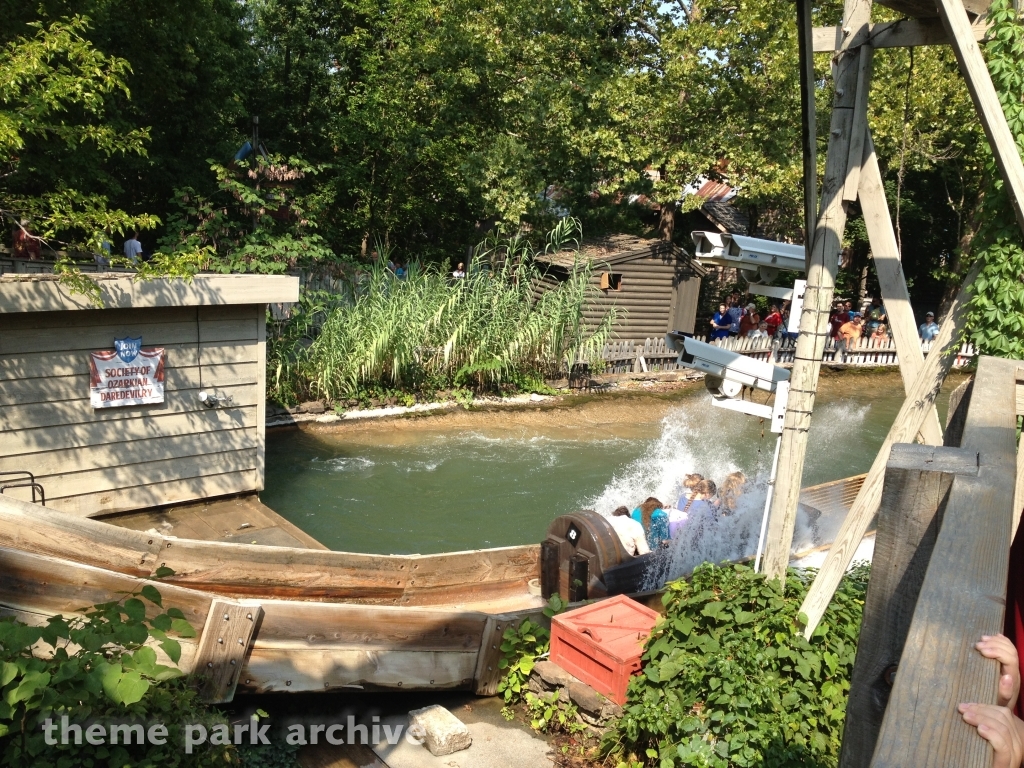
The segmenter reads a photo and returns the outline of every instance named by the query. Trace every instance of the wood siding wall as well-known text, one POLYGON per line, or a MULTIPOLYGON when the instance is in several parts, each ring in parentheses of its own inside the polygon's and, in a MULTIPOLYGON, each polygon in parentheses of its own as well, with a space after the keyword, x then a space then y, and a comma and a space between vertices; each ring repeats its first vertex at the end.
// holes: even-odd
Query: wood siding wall
MULTIPOLYGON (((671 329, 693 332, 701 279, 689 269, 688 260, 651 256, 607 265, 595 259, 591 283, 598 295, 585 306, 585 318, 595 326, 613 306, 621 312, 615 326, 615 339, 638 340, 662 336, 671 329), (600 290, 600 277, 605 271, 623 275, 620 290, 600 290)), ((535 293, 549 290, 559 283, 558 272, 550 270, 539 280, 535 293)))
MULTIPOLYGON (((232 493, 263 489, 265 400, 265 304, 198 307, 91 310, 0 315, 0 471, 28 470, 45 487, 48 506, 85 517, 232 493), (92 409, 89 398, 89 352, 112 349, 114 337, 141 336, 145 347, 166 347, 165 403, 154 405, 92 409), (233 398, 231 407, 207 409, 199 400, 200 377, 203 390, 233 398)), ((31 497, 20 488, 6 492, 24 500, 31 497)))

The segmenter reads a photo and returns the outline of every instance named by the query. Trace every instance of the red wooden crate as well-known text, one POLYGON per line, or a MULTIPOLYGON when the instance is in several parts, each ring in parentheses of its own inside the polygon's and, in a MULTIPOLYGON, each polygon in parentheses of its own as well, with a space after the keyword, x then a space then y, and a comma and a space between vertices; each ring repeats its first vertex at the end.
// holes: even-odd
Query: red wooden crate
POLYGON ((550 660, 619 705, 626 704, 626 692, 630 676, 639 671, 643 646, 658 618, 656 612, 622 595, 552 617, 550 660))

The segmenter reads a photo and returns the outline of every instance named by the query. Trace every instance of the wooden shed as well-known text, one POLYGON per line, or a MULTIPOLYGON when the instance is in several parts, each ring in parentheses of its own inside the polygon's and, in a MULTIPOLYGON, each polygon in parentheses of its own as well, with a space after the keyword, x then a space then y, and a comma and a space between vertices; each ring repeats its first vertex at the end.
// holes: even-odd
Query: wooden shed
POLYGON ((707 271, 681 248, 670 242, 637 237, 632 235, 614 235, 605 238, 584 242, 579 252, 567 250, 536 257, 543 273, 534 290, 537 295, 567 279, 576 261, 589 261, 592 271, 591 282, 596 291, 585 310, 587 320, 597 323, 613 306, 620 312, 614 329, 617 339, 636 340, 661 337, 670 329, 693 333, 701 281, 707 271))
MULTIPOLYGON (((30 472, 46 493, 46 506, 85 517, 263 489, 267 303, 297 301, 298 279, 290 276, 200 275, 189 281, 173 279, 134 280, 131 275, 96 275, 102 294, 102 309, 48 275, 5 275, 0 278, 0 473, 30 472)), ((28 487, 7 487, 4 494, 31 501, 32 493, 28 487)), ((0 486, 20 481, 17 474, 0 474, 0 486)))

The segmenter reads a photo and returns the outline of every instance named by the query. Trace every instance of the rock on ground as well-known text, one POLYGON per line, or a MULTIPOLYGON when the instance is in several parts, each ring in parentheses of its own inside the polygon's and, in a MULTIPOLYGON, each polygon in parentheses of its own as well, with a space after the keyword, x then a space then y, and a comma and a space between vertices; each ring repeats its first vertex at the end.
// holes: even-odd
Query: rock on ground
POLYGON ((409 712, 411 726, 416 725, 423 729, 425 739, 424 744, 434 756, 448 755, 466 749, 472 744, 472 738, 467 727, 449 711, 440 705, 433 705, 409 712))

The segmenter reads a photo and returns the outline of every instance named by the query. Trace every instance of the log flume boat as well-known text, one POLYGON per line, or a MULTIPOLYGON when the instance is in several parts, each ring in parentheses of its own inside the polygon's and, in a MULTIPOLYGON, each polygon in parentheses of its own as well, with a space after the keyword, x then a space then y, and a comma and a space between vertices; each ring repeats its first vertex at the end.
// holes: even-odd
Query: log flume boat
MULTIPOLYGON (((227 702, 237 693, 332 691, 341 688, 377 690, 466 689, 492 695, 498 682, 501 636, 509 625, 540 613, 546 602, 528 591, 528 582, 541 576, 541 544, 428 555, 378 555, 188 539, 125 528, 0 495, 0 613, 34 625, 55 614, 73 615, 89 605, 115 600, 138 590, 164 566, 175 572, 158 583, 165 607, 178 607, 197 631, 197 638, 182 640, 181 670, 204 674, 207 699, 227 702)), ((862 484, 863 475, 804 489, 800 502, 819 512, 813 540, 806 549, 827 547, 862 484)), ((602 540, 592 548, 591 597, 602 595, 601 571, 628 558, 616 538, 609 539, 598 520, 589 537, 602 540)), ((586 513, 558 517, 551 530, 574 520, 588 526, 586 513)))

